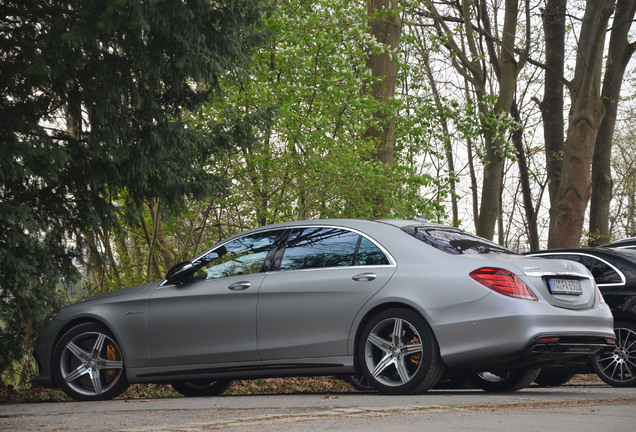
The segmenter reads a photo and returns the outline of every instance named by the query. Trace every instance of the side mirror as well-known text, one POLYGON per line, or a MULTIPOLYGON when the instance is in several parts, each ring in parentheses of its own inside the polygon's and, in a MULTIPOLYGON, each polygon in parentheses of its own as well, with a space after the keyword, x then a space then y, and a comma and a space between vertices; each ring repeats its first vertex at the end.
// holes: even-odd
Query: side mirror
POLYGON ((188 261, 182 262, 175 265, 168 271, 165 278, 167 284, 171 284, 178 285, 184 282, 195 273, 196 269, 192 263, 188 261))

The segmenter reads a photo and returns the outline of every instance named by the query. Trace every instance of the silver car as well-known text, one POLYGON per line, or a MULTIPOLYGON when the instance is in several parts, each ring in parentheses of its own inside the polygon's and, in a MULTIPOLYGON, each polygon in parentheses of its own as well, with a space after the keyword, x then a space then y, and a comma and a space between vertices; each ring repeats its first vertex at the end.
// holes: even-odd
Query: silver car
POLYGON ((610 310, 604 302, 590 273, 582 265, 566 261, 538 259, 517 255, 493 243, 447 226, 407 220, 319 220, 278 224, 254 229, 227 239, 189 261, 175 265, 161 281, 93 297, 68 306, 55 313, 36 344, 35 355, 40 370, 35 383, 59 388, 76 400, 102 400, 118 396, 131 383, 170 383, 180 393, 190 396, 221 394, 237 378, 314 375, 355 376, 365 379, 372 387, 386 394, 408 394, 426 391, 436 384, 444 372, 464 375, 484 390, 516 390, 531 384, 541 367, 612 349, 615 341, 610 310))

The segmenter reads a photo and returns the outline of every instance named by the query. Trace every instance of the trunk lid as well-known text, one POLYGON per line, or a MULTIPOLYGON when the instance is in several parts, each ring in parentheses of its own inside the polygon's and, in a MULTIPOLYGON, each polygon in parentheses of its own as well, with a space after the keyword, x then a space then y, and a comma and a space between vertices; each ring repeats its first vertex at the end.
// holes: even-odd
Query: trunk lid
POLYGON ((590 272, 582 264, 566 260, 523 257, 515 265, 520 271, 529 287, 549 303, 557 307, 575 310, 591 308, 596 302, 598 297, 596 284, 590 272))

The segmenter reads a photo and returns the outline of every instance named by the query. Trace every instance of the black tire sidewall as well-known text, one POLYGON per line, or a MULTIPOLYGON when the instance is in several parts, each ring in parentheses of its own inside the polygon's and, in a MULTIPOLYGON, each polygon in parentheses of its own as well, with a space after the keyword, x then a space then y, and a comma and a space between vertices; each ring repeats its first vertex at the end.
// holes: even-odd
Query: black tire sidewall
POLYGON ((469 380, 474 387, 487 391, 494 392, 513 392, 524 388, 528 386, 536 379, 540 372, 540 369, 528 368, 521 369, 517 369, 509 372, 509 377, 501 380, 502 381, 490 381, 483 378, 478 373, 474 373, 469 376, 469 380))
MULTIPOLYGON (((618 381, 608 376, 603 372, 602 367, 598 363, 599 354, 595 356, 589 358, 589 365, 596 374, 602 380, 607 384, 614 387, 632 387, 636 386, 636 377, 633 378, 627 381, 618 381)), ((628 329, 636 334, 636 323, 632 321, 617 320, 614 324, 614 329, 620 328, 624 328, 628 329)))
POLYGON ((555 387, 560 386, 564 384, 573 378, 576 374, 572 372, 564 371, 554 371, 549 368, 541 371, 535 380, 535 383, 541 386, 546 387, 555 387))
POLYGON ((216 396, 221 394, 228 390, 232 385, 234 381, 230 379, 220 379, 218 380, 210 380, 209 384, 205 386, 195 384, 189 381, 172 382, 171 385, 175 391, 186 397, 195 397, 216 396))

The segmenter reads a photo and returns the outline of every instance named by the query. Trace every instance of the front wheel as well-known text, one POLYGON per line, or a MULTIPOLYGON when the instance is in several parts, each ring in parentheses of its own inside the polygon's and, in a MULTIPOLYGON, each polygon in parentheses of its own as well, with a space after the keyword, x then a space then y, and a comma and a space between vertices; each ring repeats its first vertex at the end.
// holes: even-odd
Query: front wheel
POLYGON ((527 368, 504 372, 481 372, 472 374, 468 377, 472 385, 477 388, 487 391, 494 392, 510 392, 519 390, 528 386, 536 379, 541 369, 527 368))
POLYGON ((616 337, 616 348, 611 352, 597 355, 591 358, 591 366, 597 375, 606 383, 615 387, 631 387, 636 386, 636 324, 628 321, 619 321, 614 324, 614 330, 616 337))
POLYGON ((345 381, 349 382, 356 390, 361 391, 370 391, 374 390, 374 388, 367 378, 364 375, 358 374, 354 375, 350 375, 345 377, 345 381))
POLYGON ((61 338, 55 347, 52 359, 52 374, 56 384, 69 396, 75 400, 86 401, 108 400, 118 396, 128 388, 128 382, 125 373, 124 361, 120 347, 108 329, 101 324, 94 322, 88 322, 77 325, 66 332, 61 338))
POLYGON ((234 381, 227 379, 215 380, 217 381, 207 380, 198 380, 174 382, 170 384, 174 389, 174 390, 186 397, 197 397, 214 396, 222 394, 230 388, 234 381))
POLYGON ((365 326, 360 335, 357 350, 357 357, 360 370, 371 386, 385 394, 406 394, 423 392, 434 386, 443 373, 443 366, 440 356, 437 342, 430 328, 423 318, 410 310, 402 309, 388 309, 374 316, 365 326))

